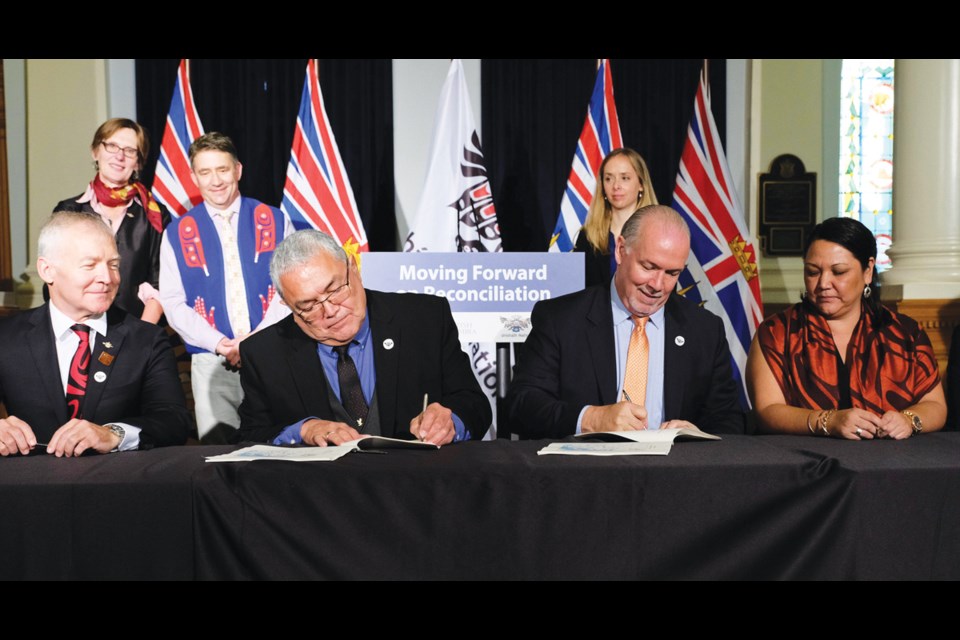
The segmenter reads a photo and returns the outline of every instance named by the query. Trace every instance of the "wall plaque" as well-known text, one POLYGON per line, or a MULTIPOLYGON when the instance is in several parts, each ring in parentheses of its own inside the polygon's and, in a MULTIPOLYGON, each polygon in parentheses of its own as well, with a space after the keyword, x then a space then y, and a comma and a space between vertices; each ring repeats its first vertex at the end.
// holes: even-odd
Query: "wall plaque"
POLYGON ((775 158, 771 163, 769 173, 759 175, 759 233, 761 246, 766 256, 794 256, 801 255, 806 240, 816 223, 816 174, 806 172, 803 162, 796 155, 784 154, 775 158))

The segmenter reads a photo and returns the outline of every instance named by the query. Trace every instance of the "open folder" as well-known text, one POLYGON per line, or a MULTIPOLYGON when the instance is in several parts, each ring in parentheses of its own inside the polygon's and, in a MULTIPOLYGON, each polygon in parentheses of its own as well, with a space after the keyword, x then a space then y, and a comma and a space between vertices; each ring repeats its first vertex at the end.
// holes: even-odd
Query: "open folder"
POLYGON ((578 434, 573 437, 581 441, 621 442, 654 443, 666 442, 671 443, 678 439, 683 439, 721 440, 719 436, 707 433, 695 427, 688 427, 677 429, 664 429, 629 431, 613 431, 591 432, 578 434))
POLYGON ((701 440, 721 440, 719 436, 704 432, 697 428, 689 428, 630 431, 593 432, 577 434, 574 442, 555 442, 539 450, 537 455, 584 455, 605 456, 628 455, 667 455, 670 451, 674 441, 678 439, 701 440))

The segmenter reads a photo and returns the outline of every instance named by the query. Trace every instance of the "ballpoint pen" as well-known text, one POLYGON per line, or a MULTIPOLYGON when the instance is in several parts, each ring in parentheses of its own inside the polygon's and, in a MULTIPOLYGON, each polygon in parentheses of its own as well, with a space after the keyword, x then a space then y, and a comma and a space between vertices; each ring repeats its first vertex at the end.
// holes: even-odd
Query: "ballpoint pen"
MULTIPOLYGON (((423 414, 424 414, 427 408, 428 404, 428 393, 424 393, 422 410, 420 416, 420 422, 422 423, 423 414)), ((422 434, 418 428, 418 435, 417 433, 418 440, 423 441, 422 434)))

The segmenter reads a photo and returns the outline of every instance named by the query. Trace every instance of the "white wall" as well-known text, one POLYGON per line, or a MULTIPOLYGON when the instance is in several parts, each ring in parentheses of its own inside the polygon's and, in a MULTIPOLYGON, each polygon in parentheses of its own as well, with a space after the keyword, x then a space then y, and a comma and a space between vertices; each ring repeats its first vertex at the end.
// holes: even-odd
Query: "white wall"
POLYGON ((727 59, 726 110, 726 155, 734 186, 751 232, 756 233, 757 227, 748 214, 749 208, 748 204, 752 196, 750 184, 747 180, 747 170, 749 138, 750 71, 749 61, 745 59, 727 59))
POLYGON ((12 269, 15 279, 25 270, 27 262, 27 196, 26 155, 26 105, 25 82, 25 59, 4 59, 4 91, 6 123, 6 138, 8 162, 8 175, 12 269))
POLYGON ((136 79, 134 59, 107 59, 106 63, 107 105, 107 118, 119 117, 137 120, 135 84, 136 79))

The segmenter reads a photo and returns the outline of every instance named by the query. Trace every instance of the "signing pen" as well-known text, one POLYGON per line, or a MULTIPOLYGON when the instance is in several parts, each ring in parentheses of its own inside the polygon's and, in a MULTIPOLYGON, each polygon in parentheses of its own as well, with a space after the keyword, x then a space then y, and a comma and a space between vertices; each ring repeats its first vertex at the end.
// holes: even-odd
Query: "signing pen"
MULTIPOLYGON (((428 405, 428 393, 424 393, 422 411, 420 415, 420 421, 422 424, 422 419, 428 405)), ((418 440, 423 441, 422 434, 418 431, 418 435, 417 433, 418 440)))

